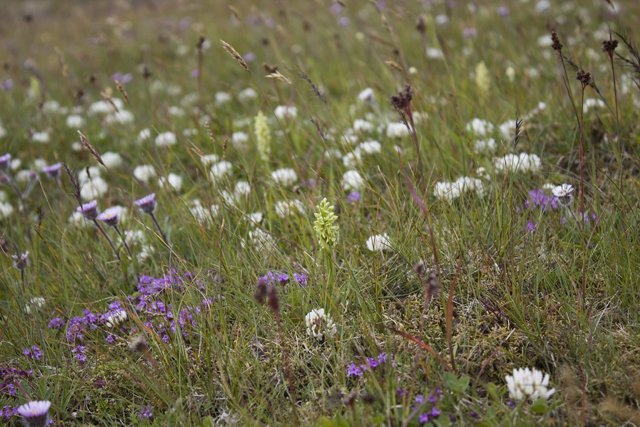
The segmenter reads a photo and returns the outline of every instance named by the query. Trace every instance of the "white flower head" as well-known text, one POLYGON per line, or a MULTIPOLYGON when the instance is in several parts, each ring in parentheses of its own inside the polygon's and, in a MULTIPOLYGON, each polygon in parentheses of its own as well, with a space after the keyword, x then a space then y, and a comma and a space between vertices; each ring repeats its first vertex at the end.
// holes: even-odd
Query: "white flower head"
POLYGON ((399 138, 404 137, 409 135, 409 130, 405 124, 400 122, 392 122, 387 125, 386 133, 388 138, 399 138))
POLYGON ((272 179, 279 185, 284 187, 288 187, 294 184, 298 179, 296 172, 290 168, 282 168, 272 172, 271 175, 272 179))
POLYGON ((156 173, 155 168, 151 165, 141 165, 134 168, 133 174, 136 178, 145 183, 149 183, 151 179, 156 177, 156 173))
POLYGON ((48 143, 50 139, 49 133, 46 131, 40 131, 42 132, 37 132, 33 133, 31 137, 33 141, 41 143, 48 143))
POLYGON ((78 115, 69 115, 66 119, 66 123, 67 127, 75 129, 77 129, 81 128, 85 126, 85 120, 82 116, 78 115))
POLYGON ((325 313, 324 309, 314 309, 305 316, 305 321, 307 328, 307 334, 312 337, 316 338, 317 340, 321 341, 326 337, 332 337, 337 333, 337 329, 330 315, 325 313))
POLYGON ((176 144, 177 140, 176 135, 172 132, 163 132, 158 135, 155 139, 155 144, 159 147, 172 146, 176 144))
POLYGON ((374 252, 378 252, 389 251, 392 249, 391 242, 388 235, 386 233, 379 235, 374 235, 368 238, 366 242, 367 247, 370 251, 374 252))
POLYGON ((356 119, 354 122, 353 129, 356 132, 372 132, 374 129, 374 125, 371 123, 365 120, 360 119, 356 119))
POLYGON ((112 152, 107 152, 101 155, 105 168, 106 167, 112 169, 120 167, 123 163, 123 160, 120 154, 112 152))
POLYGON ((278 216, 282 218, 289 216, 297 211, 299 213, 304 214, 305 210, 304 206, 300 200, 294 199, 295 200, 283 201, 278 201, 275 207, 275 211, 278 216))
POLYGON ((573 193, 574 189, 573 185, 567 184, 566 183, 559 186, 557 186, 552 189, 552 193, 555 197, 562 198, 569 196, 573 193))
POLYGON ((231 174, 233 167, 231 163, 227 161, 220 161, 220 162, 213 164, 210 170, 209 174, 212 181, 215 182, 226 175, 231 174))
POLYGON ((163 176, 159 180, 159 184, 160 186, 164 186, 165 184, 174 189, 176 190, 174 191, 180 192, 182 188, 183 178, 178 175, 170 172, 166 180, 163 176))
POLYGON ((128 316, 126 311, 123 309, 118 309, 105 313, 105 322, 107 327, 112 328, 118 325, 126 320, 128 316))
POLYGON ((514 369, 513 375, 509 375, 505 378, 510 396, 514 399, 519 401, 528 398, 534 401, 540 398, 547 399, 555 393, 555 389, 549 389, 549 375, 541 372, 535 369, 514 369))
POLYGON ((494 128, 493 124, 487 121, 478 118, 474 118, 471 122, 467 123, 466 128, 467 131, 473 133, 477 136, 481 137, 486 136, 492 132, 494 128))
POLYGON ((375 94, 372 88, 367 88, 365 89, 359 93, 358 97, 359 101, 365 103, 370 104, 374 104, 375 102, 375 94))
POLYGON ((280 120, 283 120, 289 118, 296 118, 297 114, 297 108, 292 106, 278 106, 274 111, 275 116, 280 120))
POLYGON ((83 184, 80 193, 82 200, 91 200, 100 198, 107 193, 109 187, 105 180, 97 175, 83 184))
POLYGON ((366 183, 365 179, 362 176, 358 171, 354 170, 350 170, 345 172, 342 178, 341 183, 342 186, 345 191, 359 191, 363 189, 366 183))

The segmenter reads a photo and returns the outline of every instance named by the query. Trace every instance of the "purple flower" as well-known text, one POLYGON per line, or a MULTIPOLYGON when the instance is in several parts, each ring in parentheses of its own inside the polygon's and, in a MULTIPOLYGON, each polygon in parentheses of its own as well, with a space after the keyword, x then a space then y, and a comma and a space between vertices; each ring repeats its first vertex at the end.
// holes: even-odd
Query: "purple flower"
POLYGON ((500 16, 504 16, 508 15, 510 11, 508 7, 506 6, 502 6, 498 8, 497 11, 500 16))
POLYGON ((108 342, 112 344, 116 341, 116 337, 112 334, 110 334, 104 339, 108 342))
POLYGON ((424 402, 424 398, 423 395, 420 394, 416 396, 415 401, 417 403, 422 403, 424 402))
POLYGON ((9 167, 11 160, 12 157, 10 153, 8 153, 1 156, 0 157, 0 170, 5 170, 9 167))
POLYGON ((243 57, 243 59, 247 62, 251 62, 255 60, 256 58, 256 57, 255 53, 251 52, 247 52, 243 57))
POLYGON ((71 351, 74 356, 77 360, 81 362, 85 362, 86 361, 85 350, 85 346, 75 346, 71 351))
POLYGON ((294 272, 293 274, 294 278, 298 283, 300 286, 305 287, 306 287, 307 283, 307 276, 304 274, 299 274, 294 272))
POLYGON ((63 319, 59 318, 53 318, 50 322, 49 321, 48 328, 52 328, 56 329, 60 327, 64 326, 65 323, 63 319))
POLYGON ((532 233, 536 231, 537 227, 534 223, 530 221, 526 225, 526 232, 528 233, 532 233))
POLYGON ((79 212, 88 220, 92 221, 96 219, 98 215, 97 206, 97 200, 94 200, 84 204, 76 209, 79 212))
POLYGON ((538 206, 544 213, 550 209, 554 210, 558 209, 559 205, 559 199, 554 196, 550 196, 546 195, 542 189, 538 189, 529 191, 529 197, 525 203, 523 207, 530 210, 534 210, 538 206))
POLYGON ((361 199, 361 194, 357 191, 352 191, 347 197, 347 203, 352 204, 360 203, 361 199))
POLYGON ((4 417, 5 419, 9 420, 15 415, 17 415, 17 406, 16 408, 9 406, 4 406, 0 411, 0 418, 4 417))
POLYGON ((142 420, 143 418, 150 419, 153 417, 152 410, 153 409, 149 406, 142 408, 141 412, 138 415, 139 420, 142 420))
POLYGON ((478 33, 477 29, 472 27, 468 27, 463 30, 463 36, 467 38, 472 37, 477 37, 478 33))
POLYGON ((25 253, 17 255, 12 255, 12 257, 15 261, 14 266, 16 269, 21 271, 25 270, 28 265, 29 265, 28 258, 29 253, 27 250, 25 253))
POLYGON ((358 377, 363 375, 363 371, 353 363, 352 362, 348 369, 347 373, 347 377, 354 376, 358 377))
POLYGON ((13 83, 12 79, 6 79, 8 80, 4 80, 1 85, 2 89, 7 90, 9 90, 13 88, 13 83))
POLYGON ((470 414, 470 416, 473 418, 478 419, 481 417, 474 411, 473 410, 470 414))
POLYGON ((404 388, 398 388, 397 391, 397 395, 400 399, 401 398, 406 395, 406 389, 404 388))
POLYGON ((429 415, 428 413, 424 413, 420 415, 419 420, 420 423, 425 423, 429 422, 429 415))
POLYGON ((113 227, 117 226, 119 219, 119 215, 121 211, 121 208, 117 206, 106 209, 104 212, 103 212, 98 215, 96 219, 103 222, 109 226, 113 227))
POLYGON ((46 173, 49 178, 56 180, 59 178, 62 167, 62 163, 60 162, 55 164, 43 167, 42 171, 46 173))
POLYGON ((436 418, 442 413, 434 406, 431 411, 431 413, 430 415, 435 418, 436 418))
POLYGON ((16 412, 25 418, 25 424, 29 427, 44 427, 49 421, 49 417, 48 413, 51 403, 50 401, 30 401, 30 402, 21 406, 16 409, 16 412))
POLYGON ((343 26, 348 26, 350 23, 350 19, 347 17, 343 17, 345 16, 338 18, 338 25, 343 26))
POLYGON ((116 72, 115 74, 111 75, 111 81, 116 82, 114 81, 118 81, 122 84, 126 84, 132 80, 132 75, 131 73, 123 74, 120 72, 116 72))
POLYGON ((199 71, 198 69, 194 69, 190 72, 190 76, 193 78, 197 78, 199 75, 199 71))
POLYGON ((152 214, 155 210, 157 206, 157 202, 155 200, 155 193, 152 193, 140 199, 134 201, 134 204, 138 206, 141 212, 145 214, 152 214))
POLYGON ((341 12, 343 8, 343 6, 338 3, 333 3, 331 7, 330 6, 330 11, 335 14, 337 14, 341 12))
POLYGON ((35 359, 37 362, 42 357, 42 353, 40 349, 39 348, 35 346, 31 346, 30 350, 29 348, 23 350, 23 354, 31 359, 35 359))

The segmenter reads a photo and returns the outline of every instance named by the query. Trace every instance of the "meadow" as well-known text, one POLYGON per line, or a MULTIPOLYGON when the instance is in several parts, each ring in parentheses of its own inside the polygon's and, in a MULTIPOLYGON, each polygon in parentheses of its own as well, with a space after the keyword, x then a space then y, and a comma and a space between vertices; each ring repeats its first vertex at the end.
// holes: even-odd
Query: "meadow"
POLYGON ((248 0, 42 1, 0 3, 0 418, 5 426, 158 426, 591 426, 640 425, 640 213, 639 115, 640 99, 640 3, 630 0, 476 0, 248 0))

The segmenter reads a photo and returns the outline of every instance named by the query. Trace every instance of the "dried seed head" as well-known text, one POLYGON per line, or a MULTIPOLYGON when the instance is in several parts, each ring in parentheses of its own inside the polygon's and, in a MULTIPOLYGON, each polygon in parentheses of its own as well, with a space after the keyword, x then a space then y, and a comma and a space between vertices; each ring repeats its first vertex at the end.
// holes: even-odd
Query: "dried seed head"
POLYGON ((279 312, 279 299, 277 291, 277 288, 274 286, 269 286, 268 295, 268 304, 274 314, 278 314, 279 312))
POLYGON ((290 85, 292 84, 291 80, 286 77, 283 75, 278 71, 275 72, 270 74, 265 77, 270 78, 271 78, 279 80, 285 83, 290 85))
POLYGON ((268 291, 268 282, 266 278, 262 277, 258 280, 258 282, 256 288, 256 292, 254 296, 259 303, 262 305, 267 297, 268 291))
POLYGON ((559 38, 556 31, 554 29, 551 33, 552 43, 552 48, 559 53, 561 53, 563 46, 559 40, 559 38))
POLYGON ((221 44, 228 53, 235 58, 238 63, 242 66, 245 71, 249 72, 249 70, 248 66, 242 57, 231 45, 227 43, 222 40, 220 40, 221 44))
POLYGON ((276 72, 278 70, 278 66, 276 65, 271 65, 267 63, 263 63, 262 66, 264 69, 268 74, 272 74, 276 72))
POLYGON ((397 110, 403 112, 408 112, 410 108, 411 101, 412 101, 413 90, 411 84, 406 84, 403 91, 398 92, 398 94, 391 97, 390 100, 393 107, 397 110))
POLYGON ((426 24, 423 16, 420 16, 418 19, 416 26, 416 28, 424 38, 425 35, 426 33, 426 24))
POLYGON ((580 81, 583 87, 584 88, 590 84, 592 79, 591 78, 591 74, 582 70, 578 70, 576 74, 576 78, 580 81))
POLYGON ((143 334, 139 334, 130 342, 129 346, 132 351, 142 353, 146 353, 149 349, 149 345, 147 339, 143 334))
POLYGON ((611 57, 618 45, 618 40, 604 40, 602 43, 602 51, 608 53, 611 57))
POLYGON ((202 36, 200 36, 198 41, 196 45, 196 48, 200 50, 200 48, 201 50, 205 41, 205 38, 202 36))
POLYGON ((437 272, 434 270, 430 270, 427 280, 427 287, 426 291, 427 297, 432 298, 436 297, 440 294, 441 286, 438 276, 437 272))
POLYGON ((418 276, 421 280, 423 278, 425 271, 425 264, 423 260, 420 260, 419 262, 414 265, 413 269, 414 271, 418 276))
POLYGON ((143 78, 146 79, 148 79, 152 74, 148 68, 146 67, 148 66, 144 66, 143 74, 143 78))

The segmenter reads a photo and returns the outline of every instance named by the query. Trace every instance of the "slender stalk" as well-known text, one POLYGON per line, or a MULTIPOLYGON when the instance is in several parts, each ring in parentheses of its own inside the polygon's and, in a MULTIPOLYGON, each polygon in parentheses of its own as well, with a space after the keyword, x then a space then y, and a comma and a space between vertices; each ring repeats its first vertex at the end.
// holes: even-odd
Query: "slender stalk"
POLYGON ((614 89, 615 113, 616 111, 616 120, 619 124, 618 102, 617 87, 615 68, 613 59, 613 55, 610 54, 610 60, 612 72, 613 81, 614 89))
POLYGON ((131 258, 133 258, 132 252, 131 251, 127 243, 124 235, 121 231, 117 226, 113 226, 120 237, 125 247, 131 258))
POLYGON ((117 258, 120 263, 121 259, 119 253, 112 242, 108 235, 96 220, 94 219, 93 221, 96 226, 106 239, 116 255, 117 258))
POLYGON ((583 159, 584 133, 583 112, 584 100, 584 92, 585 86, 583 83, 581 94, 581 107, 579 124, 580 126, 580 140, 579 147, 580 177, 579 200, 579 207, 578 216, 580 221, 580 225, 581 229, 583 228, 584 216, 584 163, 583 159))
POLYGON ((150 215, 158 230, 164 242, 168 247, 167 239, 165 235, 153 213, 148 214, 150 215))
POLYGON ((578 119, 578 115, 571 89, 569 82, 566 66, 563 56, 559 52, 559 57, 560 57, 564 73, 564 77, 563 80, 573 108, 576 119, 578 119))

